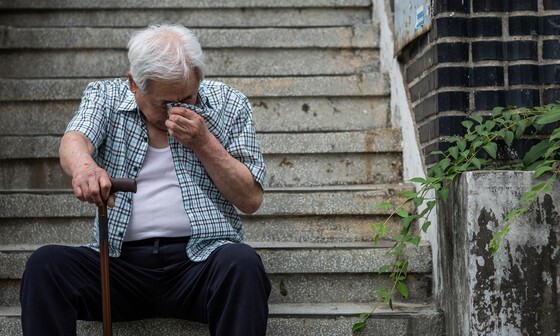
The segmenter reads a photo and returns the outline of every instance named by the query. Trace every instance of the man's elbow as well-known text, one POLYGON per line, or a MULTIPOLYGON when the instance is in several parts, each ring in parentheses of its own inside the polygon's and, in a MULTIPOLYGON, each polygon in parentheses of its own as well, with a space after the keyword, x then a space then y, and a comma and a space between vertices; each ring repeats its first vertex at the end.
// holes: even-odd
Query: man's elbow
POLYGON ((261 206, 263 202, 264 198, 263 191, 256 193, 250 197, 247 198, 243 204, 238 207, 239 210, 246 214, 252 214, 256 212, 261 206))

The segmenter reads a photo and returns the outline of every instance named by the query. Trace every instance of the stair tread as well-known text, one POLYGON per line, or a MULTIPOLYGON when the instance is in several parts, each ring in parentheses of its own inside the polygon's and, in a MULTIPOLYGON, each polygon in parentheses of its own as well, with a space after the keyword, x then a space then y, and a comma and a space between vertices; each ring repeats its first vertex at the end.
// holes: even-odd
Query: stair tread
MULTIPOLYGON (((305 316, 329 316, 327 315, 341 316, 345 315, 352 316, 356 316, 362 313, 372 311, 373 305, 368 303, 336 303, 273 303, 269 304, 269 308, 271 317, 280 316, 296 315, 305 316)), ((387 305, 382 305, 373 311, 373 315, 388 315, 395 316, 413 314, 436 314, 440 313, 432 303, 409 303, 395 302, 393 311, 387 305)), ((20 316, 21 310, 19 306, 0 306, 0 316, 11 316, 15 317, 20 316)))
MULTIPOLYGON (((280 242, 276 241, 268 242, 256 242, 246 241, 245 243, 257 249, 280 250, 309 249, 338 249, 342 250, 363 249, 372 250, 387 249, 394 245, 392 241, 381 241, 376 245, 372 242, 301 242, 280 242)), ((45 244, 4 244, 0 246, 0 252, 28 252, 33 251, 45 244)), ((422 240, 419 246, 428 246, 428 241, 422 240)))
POLYGON ((246 7, 250 8, 259 7, 267 8, 288 7, 371 7, 371 0, 340 0, 336 1, 328 0, 285 0, 280 2, 269 0, 220 0, 216 1, 180 0, 155 1, 131 0, 126 1, 112 0, 95 1, 89 0, 70 1, 56 0, 47 1, 41 0, 15 1, 11 0, 0 0, 0 8, 43 9, 62 9, 107 8, 111 9, 118 8, 216 8, 235 8, 246 7))

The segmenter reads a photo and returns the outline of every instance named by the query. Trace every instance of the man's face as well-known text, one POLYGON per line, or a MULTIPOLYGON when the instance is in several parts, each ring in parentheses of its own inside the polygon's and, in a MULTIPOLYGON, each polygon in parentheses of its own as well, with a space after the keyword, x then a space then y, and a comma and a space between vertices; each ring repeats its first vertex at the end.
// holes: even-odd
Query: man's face
POLYGON ((138 106, 146 118, 147 123, 162 131, 167 131, 167 127, 165 126, 165 122, 168 116, 166 104, 170 102, 181 102, 193 105, 197 103, 199 83, 197 80, 188 82, 158 81, 153 80, 149 83, 147 92, 142 93, 134 81, 129 72, 130 90, 134 94, 138 106))

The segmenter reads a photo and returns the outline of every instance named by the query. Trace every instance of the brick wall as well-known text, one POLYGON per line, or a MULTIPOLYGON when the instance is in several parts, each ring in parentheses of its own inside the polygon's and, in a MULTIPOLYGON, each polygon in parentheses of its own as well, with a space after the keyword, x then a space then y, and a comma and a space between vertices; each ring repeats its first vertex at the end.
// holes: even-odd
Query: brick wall
MULTIPOLYGON (((560 0, 434 0, 432 30, 404 48, 399 56, 404 68, 405 80, 408 84, 413 113, 417 124, 421 146, 425 155, 436 149, 445 149, 445 136, 463 133, 461 122, 467 114, 488 114, 494 107, 511 105, 529 107, 550 103, 560 99, 560 0)), ((513 157, 518 156, 527 149, 525 144, 517 144, 517 153, 512 153, 513 157)), ((426 163, 431 164, 435 158, 426 156, 426 163)))

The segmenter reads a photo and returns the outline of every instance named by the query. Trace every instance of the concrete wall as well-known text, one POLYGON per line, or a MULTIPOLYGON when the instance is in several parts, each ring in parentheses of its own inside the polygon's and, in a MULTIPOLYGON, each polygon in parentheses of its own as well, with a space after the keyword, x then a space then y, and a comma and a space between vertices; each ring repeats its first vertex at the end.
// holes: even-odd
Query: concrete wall
POLYGON ((449 336, 486 335, 560 335, 560 329, 560 216, 560 191, 556 186, 552 193, 544 196, 525 214, 514 223, 501 248, 494 257, 490 257, 488 246, 493 234, 503 227, 502 219, 508 212, 516 207, 522 194, 536 184, 530 172, 488 171, 464 173, 454 184, 448 201, 438 205, 440 223, 438 232, 439 252, 437 262, 442 278, 443 290, 439 298, 439 303, 446 313, 446 327, 449 336))

